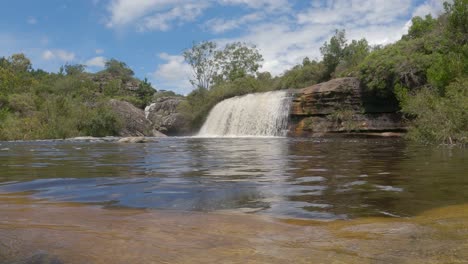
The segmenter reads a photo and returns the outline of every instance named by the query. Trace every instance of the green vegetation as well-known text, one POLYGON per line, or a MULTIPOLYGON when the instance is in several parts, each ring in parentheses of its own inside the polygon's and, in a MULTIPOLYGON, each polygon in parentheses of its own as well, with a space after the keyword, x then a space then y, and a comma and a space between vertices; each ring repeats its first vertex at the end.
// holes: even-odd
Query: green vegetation
POLYGON ((113 59, 106 64, 106 69, 95 74, 85 72, 85 65, 64 65, 58 73, 50 73, 40 70, 33 70, 30 60, 22 54, 15 54, 7 58, 0 58, 0 140, 63 138, 78 136, 98 136, 117 135, 122 123, 106 103, 112 98, 129 101, 139 107, 143 107, 151 100, 155 91, 147 80, 141 81, 133 78, 133 72, 123 63, 113 59))
POLYGON ((187 96, 187 100, 179 106, 181 111, 191 123, 189 125, 192 130, 198 129, 203 123, 211 108, 219 102, 227 98, 254 92, 266 91, 270 88, 271 74, 258 74, 258 70, 263 59, 256 48, 239 42, 228 44, 222 50, 218 50, 215 42, 201 42, 186 50, 183 54, 185 59, 191 66, 193 70, 193 75, 191 82, 195 89, 187 96))
MULTIPOLYGON (((279 77, 272 77, 270 73, 257 71, 262 60, 257 50, 240 43, 232 44, 238 49, 242 48, 243 52, 238 52, 235 60, 221 59, 230 55, 228 46, 223 50, 218 50, 213 42, 205 42, 195 45, 184 53, 186 60, 194 68, 195 78, 191 81, 196 89, 187 97, 187 102, 181 106, 181 110, 192 120, 192 128, 197 129, 202 123, 211 108, 221 100, 246 93, 283 89, 302 88, 338 77, 353 76, 361 79, 366 96, 373 104, 393 108, 393 102, 400 105, 400 110, 410 123, 408 138, 427 143, 449 143, 468 144, 468 136, 468 0, 455 0, 453 4, 445 3, 445 13, 436 19, 429 15, 423 18, 414 17, 408 32, 399 42, 385 46, 371 47, 365 39, 347 42, 345 30, 338 30, 320 49, 323 57, 321 61, 311 60, 306 57, 302 63, 285 72, 279 77), (246 62, 239 67, 238 61, 246 62)), ((349 111, 345 113, 339 112, 330 118, 351 120, 349 111)))
MULTIPOLYGON (((352 76, 361 79, 367 99, 379 107, 398 105, 410 124, 408 137, 421 142, 430 143, 468 144, 468 0, 454 0, 453 4, 445 3, 445 13, 436 19, 431 16, 413 18, 408 33, 395 43, 385 46, 371 47, 365 39, 348 41, 344 30, 338 30, 320 49, 322 60, 311 60, 307 57, 299 64, 286 71, 281 76, 273 77, 269 72, 258 72, 264 59, 256 47, 238 42, 228 44, 220 48, 213 42, 196 43, 183 53, 186 62, 192 67, 193 75, 190 81, 194 89, 179 106, 181 113, 185 115, 190 130, 197 130, 203 123, 211 108, 223 99, 249 93, 286 89, 302 88, 338 77, 352 76)), ((0 58, 0 140, 9 139, 59 138, 82 135, 112 135, 117 132, 121 124, 117 117, 107 108, 106 102, 111 98, 127 101, 141 108, 163 96, 176 96, 170 91, 154 95, 155 91, 147 80, 140 81, 134 78, 134 73, 126 64, 114 59, 107 61, 105 70, 94 74, 86 73, 84 65, 64 65, 57 74, 33 69, 30 60, 22 54, 15 54, 7 58, 0 58)), ((331 118, 335 120, 352 120, 351 112, 338 110, 331 118)))
POLYGON ((446 13, 435 20, 429 15, 424 18, 418 17, 413 18, 411 27, 408 33, 398 42, 373 52, 361 63, 359 76, 368 90, 374 91, 385 98, 396 96, 401 105, 401 110, 410 121, 409 138, 426 143, 449 143, 468 144, 468 138, 468 7, 468 0, 458 0, 451 4, 445 3, 446 13))

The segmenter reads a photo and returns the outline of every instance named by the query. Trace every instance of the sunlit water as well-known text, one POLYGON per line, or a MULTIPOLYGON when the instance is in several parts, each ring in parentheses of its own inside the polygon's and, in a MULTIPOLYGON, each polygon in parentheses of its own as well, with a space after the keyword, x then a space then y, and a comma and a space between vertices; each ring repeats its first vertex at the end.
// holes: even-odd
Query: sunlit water
POLYGON ((443 206, 468 203, 468 156, 465 149, 408 145, 398 139, 307 139, 273 138, 165 138, 154 142, 142 144, 124 144, 104 142, 43 141, 29 142, 0 142, 0 194, 24 193, 27 197, 45 199, 58 202, 65 201, 103 205, 107 208, 146 208, 181 211, 195 211, 210 212, 223 211, 257 214, 284 218, 331 219, 349 219, 366 216, 405 217, 415 215, 422 211, 443 206))
POLYGON ((52 141, 30 142, 0 142, 0 263, 16 264, 147 263, 419 263, 465 263, 468 258, 468 199, 467 154, 465 149, 408 145, 403 140, 387 139, 312 139, 272 138, 163 138, 151 143, 137 144, 121 144, 114 142, 52 141))

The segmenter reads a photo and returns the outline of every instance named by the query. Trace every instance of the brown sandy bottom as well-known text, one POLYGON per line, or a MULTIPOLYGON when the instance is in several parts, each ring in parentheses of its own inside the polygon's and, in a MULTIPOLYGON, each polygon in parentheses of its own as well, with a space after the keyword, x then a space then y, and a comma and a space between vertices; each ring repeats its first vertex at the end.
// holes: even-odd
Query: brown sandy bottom
POLYGON ((0 195, 0 263, 278 263, 468 263, 468 204, 435 209, 412 218, 403 219, 387 218, 363 218, 347 221, 322 222, 305 220, 282 220, 263 216, 244 214, 176 212, 130 209, 105 209, 95 206, 66 203, 52 203, 42 200, 34 200, 18 195, 0 195))

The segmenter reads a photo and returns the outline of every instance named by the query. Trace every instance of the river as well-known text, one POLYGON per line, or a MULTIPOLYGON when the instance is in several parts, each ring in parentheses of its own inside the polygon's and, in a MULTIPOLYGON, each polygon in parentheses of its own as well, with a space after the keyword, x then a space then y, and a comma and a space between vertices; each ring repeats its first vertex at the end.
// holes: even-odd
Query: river
POLYGON ((248 262, 277 263, 292 259, 306 263, 331 263, 336 260, 345 263, 418 263, 437 262, 447 259, 450 264, 468 260, 468 176, 468 152, 462 148, 434 147, 410 144, 400 139, 358 139, 336 138, 310 139, 257 137, 253 138, 163 138, 142 144, 125 144, 100 140, 0 142, 0 263, 14 263, 26 259, 56 257, 64 263, 125 263, 139 260, 143 263, 160 262, 164 263, 217 262, 242 263, 248 262))

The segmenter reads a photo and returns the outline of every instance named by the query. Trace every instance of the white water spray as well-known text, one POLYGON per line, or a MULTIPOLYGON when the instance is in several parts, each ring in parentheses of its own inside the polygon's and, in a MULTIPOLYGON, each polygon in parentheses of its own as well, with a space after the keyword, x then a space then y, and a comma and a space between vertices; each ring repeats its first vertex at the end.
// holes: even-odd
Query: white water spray
POLYGON ((227 137, 250 136, 286 136, 291 98, 286 91, 277 91, 273 92, 250 94, 227 99, 217 104, 211 111, 207 119, 199 132, 198 136, 203 137, 227 137))

